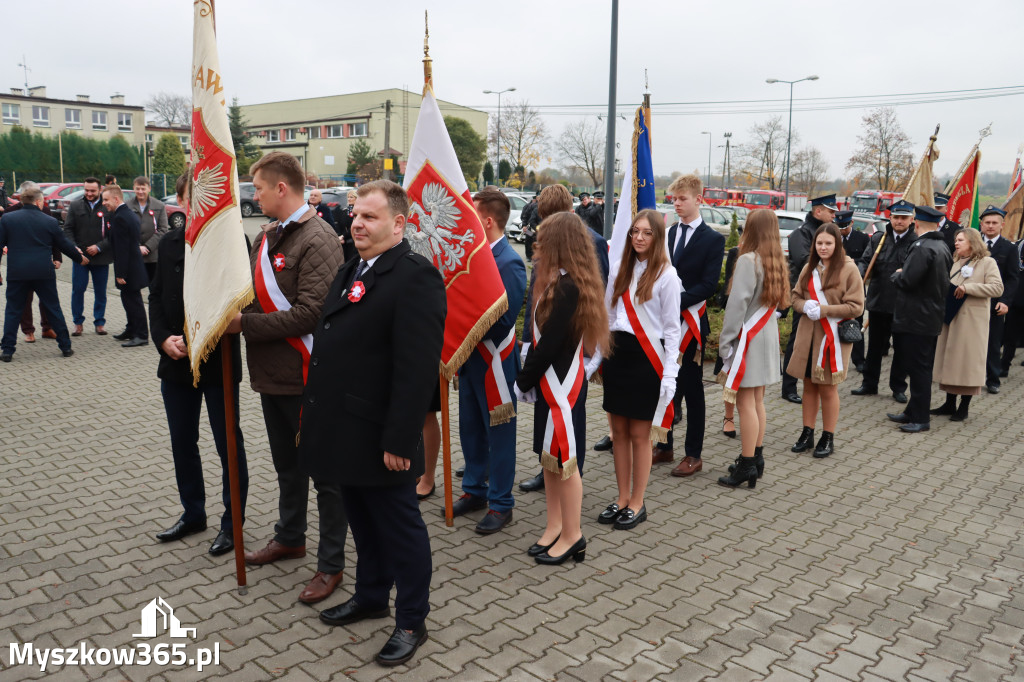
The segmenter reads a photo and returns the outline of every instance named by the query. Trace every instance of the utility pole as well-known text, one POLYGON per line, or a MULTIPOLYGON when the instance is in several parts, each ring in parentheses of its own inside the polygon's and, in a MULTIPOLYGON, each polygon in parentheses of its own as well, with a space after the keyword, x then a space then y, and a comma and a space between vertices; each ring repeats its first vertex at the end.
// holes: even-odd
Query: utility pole
POLYGON ((383 170, 383 178, 387 180, 391 179, 392 175, 390 166, 391 162, 390 153, 390 131, 391 109, 391 100, 387 99, 385 105, 384 153, 383 170))

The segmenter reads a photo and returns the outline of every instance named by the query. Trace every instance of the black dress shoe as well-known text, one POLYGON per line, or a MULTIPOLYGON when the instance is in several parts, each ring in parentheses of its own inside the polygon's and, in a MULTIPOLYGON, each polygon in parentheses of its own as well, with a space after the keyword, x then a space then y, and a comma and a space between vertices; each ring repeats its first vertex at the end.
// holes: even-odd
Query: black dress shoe
POLYGON ((585 561, 586 541, 585 537, 581 536, 581 538, 575 543, 562 555, 552 556, 547 552, 534 556, 536 563, 546 565, 559 565, 565 562, 570 555, 576 563, 585 561))
POLYGON ((231 531, 221 529, 214 541, 209 548, 209 554, 213 556, 219 556, 234 550, 233 536, 231 531))
POLYGON ((390 608, 386 606, 381 609, 366 609, 359 605, 354 597, 339 605, 320 612, 319 618, 323 623, 334 626, 345 625, 368 619, 376 619, 388 617, 391 613, 390 608))
POLYGON ((482 535, 492 534, 497 532, 504 528, 512 519, 514 512, 510 509, 503 512, 491 510, 480 520, 475 528, 475 532, 482 535))
POLYGON ((161 542, 166 542, 179 540, 187 536, 201 532, 207 529, 207 521, 189 523, 179 520, 170 528, 155 535, 155 538, 161 542))
POLYGON ((926 423, 904 423, 899 428, 902 432, 909 433, 917 433, 930 430, 930 425, 926 423))
POLYGON ((553 542, 547 545, 543 545, 536 543, 530 546, 527 551, 528 556, 535 557, 548 551, 558 539, 557 536, 553 542))
POLYGON ((125 348, 138 347, 145 346, 149 344, 148 339, 140 338, 136 337, 129 340, 120 345, 125 348))
POLYGON ((905 413, 887 413, 886 415, 889 420, 897 423, 904 424, 909 423, 909 419, 905 413))
POLYGON ((454 502, 453 507, 453 516, 457 517, 473 511, 483 509, 487 507, 487 502, 486 498, 474 496, 467 493, 462 495, 459 499, 454 502))
POLYGON ((622 510, 620 508, 616 501, 606 507, 599 515, 597 519, 599 523, 607 525, 615 523, 615 522, 622 510))
POLYGON ((3 354, 1 355, 0 356, 0 361, 7 363, 10 363, 12 360, 12 354, 3 354))
POLYGON ((390 667, 400 665, 412 659, 419 646, 427 640, 427 632, 425 624, 421 624, 418 628, 409 632, 397 626, 389 639, 376 656, 376 661, 381 665, 390 667))
POLYGON ((520 483, 519 486, 520 490, 527 492, 531 492, 541 490, 543 490, 545 486, 543 471, 535 476, 520 483))
POLYGON ((989 384, 991 385, 986 385, 987 392, 990 394, 998 394, 1000 390, 1000 386, 994 385, 989 384))
POLYGON ((782 397, 785 400, 795 404, 802 404, 802 397, 795 393, 789 393, 787 394, 783 394, 782 397))
POLYGON ((904 404, 908 403, 908 399, 905 392, 893 392, 893 398, 897 403, 904 404))
POLYGON ((876 395, 878 392, 877 388, 872 388, 864 384, 861 385, 861 386, 851 391, 851 395, 859 396, 866 395, 876 395))
POLYGON ((132 338, 132 336, 126 328, 124 331, 116 335, 112 335, 114 339, 120 341, 126 341, 132 338))
POLYGON ((640 510, 636 512, 628 507, 621 512, 614 523, 613 528, 619 530, 629 530, 634 528, 647 519, 647 514, 645 505, 643 505, 640 510))
POLYGON ((455 475, 459 478, 463 478, 465 473, 465 465, 460 465, 462 466, 457 467, 455 471, 455 475))
POLYGON ((62 356, 66 358, 74 355, 74 350, 72 349, 68 349, 63 351, 62 352, 62 356))
POLYGON ((608 436, 606 435, 600 439, 592 448, 596 451, 611 451, 613 448, 613 440, 608 436))

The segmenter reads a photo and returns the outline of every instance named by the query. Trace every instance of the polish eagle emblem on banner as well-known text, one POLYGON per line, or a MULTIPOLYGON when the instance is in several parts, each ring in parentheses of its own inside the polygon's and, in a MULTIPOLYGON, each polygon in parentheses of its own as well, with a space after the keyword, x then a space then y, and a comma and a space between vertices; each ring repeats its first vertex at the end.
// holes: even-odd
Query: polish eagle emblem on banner
POLYGON ((466 255, 466 244, 472 245, 476 236, 471 233, 459 232, 459 222, 462 212, 456 203, 456 196, 441 182, 429 182, 423 186, 421 202, 413 201, 411 208, 415 220, 407 226, 405 235, 414 251, 434 262, 446 280, 451 272, 457 271, 466 255))
POLYGON ((234 174, 234 157, 219 146, 206 129, 201 112, 197 108, 193 113, 193 158, 196 162, 189 199, 189 212, 190 220, 185 236, 189 245, 194 246, 197 239, 206 224, 222 211, 234 204, 229 188, 230 174, 234 174))

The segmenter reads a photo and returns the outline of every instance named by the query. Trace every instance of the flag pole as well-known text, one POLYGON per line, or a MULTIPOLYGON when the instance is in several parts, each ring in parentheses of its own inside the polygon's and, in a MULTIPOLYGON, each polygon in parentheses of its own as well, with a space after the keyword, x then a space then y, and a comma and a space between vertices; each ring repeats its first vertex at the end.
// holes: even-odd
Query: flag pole
POLYGON ((979 131, 980 138, 971 149, 956 173, 947 184, 943 191, 948 194, 954 188, 961 178, 967 167, 972 160, 975 153, 979 148, 981 143, 985 137, 991 135, 991 128, 992 122, 988 126, 979 131))
POLYGON ((244 539, 242 533, 242 515, 236 432, 236 421, 232 347, 231 335, 223 334, 220 339, 222 372, 225 412, 225 426, 233 538, 237 584, 240 596, 247 594, 246 569, 244 559, 244 539))

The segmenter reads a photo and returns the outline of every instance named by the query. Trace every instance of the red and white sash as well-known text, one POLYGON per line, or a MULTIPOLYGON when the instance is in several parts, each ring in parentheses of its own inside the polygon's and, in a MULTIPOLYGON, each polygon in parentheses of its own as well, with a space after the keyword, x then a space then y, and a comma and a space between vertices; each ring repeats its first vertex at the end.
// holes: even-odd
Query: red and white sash
MULTIPOLYGON (((279 287, 269 258, 266 234, 264 235, 261 245, 261 253, 256 263, 255 282, 256 294, 261 306, 266 313, 290 310, 292 306, 279 287)), ((302 360, 303 383, 307 380, 309 362, 313 344, 313 334, 307 334, 300 337, 291 337, 284 339, 301 354, 302 360)))
MULTIPOLYGON (((549 408, 542 447, 541 460, 543 467, 549 471, 559 474, 563 480, 570 478, 577 469, 577 460, 576 437, 573 426, 572 411, 580 394, 584 382, 583 343, 581 339, 575 351, 572 363, 564 380, 559 379, 552 365, 547 368, 540 382, 541 391, 545 401, 549 408)), ((541 338, 539 328, 534 323, 534 343, 539 343, 541 338)))
POLYGON ((490 425, 494 426, 506 423, 516 416, 515 410, 508 384, 503 371, 502 364, 515 349, 515 328, 513 327, 505 339, 497 346, 491 341, 485 339, 478 344, 477 349, 487 364, 488 368, 484 377, 485 392, 490 419, 490 425))
MULTIPOLYGON (((812 378, 831 383, 835 380, 844 378, 843 356, 839 338, 838 325, 841 319, 822 315, 819 320, 824 330, 824 337, 820 347, 816 363, 812 369, 812 378)), ((820 306, 829 305, 824 293, 819 272, 816 267, 812 272, 809 290, 810 298, 817 302, 820 306)))
MULTIPOLYGON (((622 294, 621 300, 634 334, 660 380, 664 374, 665 361, 675 362, 675 358, 667 358, 663 342, 653 331, 653 325, 642 304, 635 304, 635 300, 638 277, 634 275, 628 291, 622 294)), ((670 397, 661 396, 652 419, 651 438, 656 442, 665 442, 674 417, 674 409, 670 397)))
POLYGON ((702 348, 702 341, 700 321, 706 310, 706 301, 702 301, 689 307, 682 312, 682 322, 685 330, 682 336, 679 352, 683 353, 692 339, 696 339, 698 348, 702 348))
POLYGON ((727 402, 735 403, 737 393, 746 370, 746 356, 751 343, 756 336, 770 321, 776 310, 775 306, 761 306, 754 313, 742 326, 737 348, 731 357, 723 361, 723 369, 717 380, 724 383, 723 399, 727 402))

